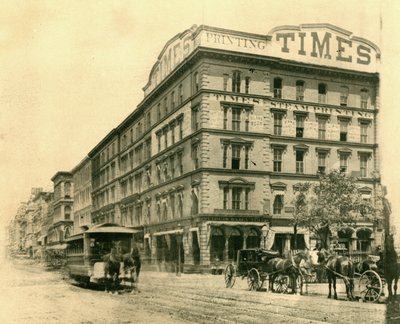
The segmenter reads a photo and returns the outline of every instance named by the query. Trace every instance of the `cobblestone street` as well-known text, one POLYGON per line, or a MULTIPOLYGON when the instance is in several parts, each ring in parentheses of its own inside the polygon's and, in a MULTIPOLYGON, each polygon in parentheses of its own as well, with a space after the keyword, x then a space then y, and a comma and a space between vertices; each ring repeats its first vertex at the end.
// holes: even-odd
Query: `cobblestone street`
POLYGON ((145 272, 141 274, 140 293, 133 294, 122 291, 119 295, 107 294, 99 288, 84 289, 73 284, 59 272, 45 271, 41 266, 19 261, 13 264, 9 263, 3 266, 1 283, 4 289, 1 298, 2 311, 0 319, 2 323, 284 323, 385 323, 386 304, 371 304, 345 301, 342 284, 339 288, 339 301, 326 299, 327 287, 324 285, 308 285, 308 296, 299 296, 247 291, 247 281, 238 279, 233 289, 224 288, 223 276, 203 275, 185 275, 179 276, 169 273, 145 272))

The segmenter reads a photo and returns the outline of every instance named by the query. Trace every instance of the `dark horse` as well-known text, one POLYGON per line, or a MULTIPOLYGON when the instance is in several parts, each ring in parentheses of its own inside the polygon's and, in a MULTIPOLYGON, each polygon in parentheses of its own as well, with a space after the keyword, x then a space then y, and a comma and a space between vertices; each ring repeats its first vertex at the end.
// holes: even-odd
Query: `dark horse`
POLYGON ((394 247, 394 242, 393 235, 391 234, 385 236, 385 241, 383 255, 383 259, 381 263, 385 279, 386 279, 389 296, 388 297, 389 299, 396 295, 397 291, 397 285, 399 277, 399 270, 398 257, 394 247), (393 283, 393 289, 391 288, 393 283))
POLYGON ((119 278, 121 262, 121 258, 120 257, 117 253, 115 248, 112 248, 110 253, 106 255, 103 257, 104 263, 105 288, 106 292, 117 293, 117 292, 119 285, 119 278))
POLYGON ((141 292, 138 288, 138 281, 141 268, 141 263, 139 251, 137 247, 133 247, 130 253, 128 253, 124 254, 122 258, 123 264, 123 269, 126 275, 127 273, 132 285, 132 291, 133 293, 135 287, 138 292, 141 292), (135 286, 133 286, 133 283, 135 283, 135 286))
POLYGON ((364 273, 366 271, 371 270, 376 272, 379 273, 378 264, 373 260, 369 258, 368 258, 359 262, 355 262, 354 264, 355 268, 355 272, 359 273, 360 274, 364 273))
POLYGON ((346 293, 349 300, 354 300, 354 276, 355 270, 354 265, 350 258, 346 256, 341 256, 330 254, 326 249, 322 249, 319 252, 319 257, 320 263, 324 265, 327 271, 326 270, 327 279, 328 277, 329 291, 328 298, 331 298, 332 294, 331 293, 332 284, 333 282, 334 295, 334 299, 337 299, 336 284, 336 277, 343 279, 346 287, 346 293))
MULTIPOLYGON (((280 292, 285 292, 288 287, 290 286, 292 290, 292 293, 296 294, 298 286, 298 279, 302 277, 302 261, 308 261, 308 256, 304 253, 298 253, 291 260, 286 258, 278 257, 273 258, 267 261, 267 271, 270 277, 270 290, 274 292, 274 282, 280 292)), ((302 294, 302 284, 300 284, 300 294, 302 294)))

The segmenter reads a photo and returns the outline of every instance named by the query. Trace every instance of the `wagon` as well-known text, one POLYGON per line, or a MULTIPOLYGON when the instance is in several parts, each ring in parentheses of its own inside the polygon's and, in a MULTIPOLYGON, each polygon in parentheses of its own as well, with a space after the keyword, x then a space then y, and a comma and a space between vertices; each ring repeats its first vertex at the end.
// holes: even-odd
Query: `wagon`
MULTIPOLYGON (((368 255, 367 259, 360 262, 354 262, 360 265, 354 273, 354 279, 358 281, 358 284, 356 284, 357 290, 355 291, 360 299, 365 302, 379 302, 380 297, 384 296, 384 290, 386 283, 386 281, 383 275, 382 270, 378 268, 377 264, 380 258, 379 256, 372 255, 368 255), (363 266, 362 262, 367 262, 367 265, 363 266)), ((347 249, 343 248, 336 248, 334 251, 339 255, 348 255, 347 249)), ((340 278, 346 282, 349 278, 345 276, 335 272, 335 275, 340 278)))
MULTIPOLYGON (((99 284, 104 284, 106 278, 104 276, 104 264, 103 257, 110 252, 111 248, 115 248, 120 254, 123 251, 130 251, 134 241, 134 234, 139 231, 133 229, 120 226, 116 224, 107 223, 94 226, 86 231, 72 236, 66 239, 67 244, 66 257, 66 268, 70 278, 76 281, 81 285, 86 286, 90 283, 99 284)), ((135 281, 135 271, 128 273, 123 273, 123 262, 121 265, 121 272, 119 277, 122 285, 128 285, 135 281)))
POLYGON ((294 285, 302 287, 302 277, 296 275, 295 280, 291 280, 290 276, 286 273, 282 271, 274 271, 268 261, 269 261, 275 258, 281 258, 279 252, 262 249, 255 248, 251 249, 243 249, 238 251, 236 262, 227 265, 224 272, 225 286, 231 289, 234 285, 237 277, 246 278, 249 290, 260 290, 264 287, 264 283, 268 280, 269 286, 273 291, 281 293, 286 293, 291 286, 292 290, 294 285))

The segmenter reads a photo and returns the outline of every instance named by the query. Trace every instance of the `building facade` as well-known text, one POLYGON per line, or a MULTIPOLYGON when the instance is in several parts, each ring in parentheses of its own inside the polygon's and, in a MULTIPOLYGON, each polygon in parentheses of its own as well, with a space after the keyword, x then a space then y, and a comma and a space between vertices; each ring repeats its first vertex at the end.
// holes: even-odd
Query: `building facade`
POLYGON ((59 171, 52 178, 54 186, 54 192, 50 202, 47 223, 48 228, 47 231, 47 246, 51 249, 58 247, 61 249, 65 248, 59 243, 63 243, 66 238, 73 234, 73 181, 71 172, 59 171))
POLYGON ((88 228, 92 222, 91 221, 91 211, 92 207, 91 196, 92 190, 91 179, 91 163, 88 157, 87 157, 77 165, 71 172, 73 176, 74 191, 73 196, 74 198, 73 209, 73 233, 76 234, 81 232, 88 228))
POLYGON ((12 221, 10 222, 9 231, 10 236, 9 247, 11 253, 17 253, 26 252, 25 248, 26 232, 26 211, 27 203, 22 201, 19 206, 16 214, 12 221))
MULTIPOLYGON (((357 178, 359 191, 364 199, 376 202, 381 193, 378 136, 380 51, 374 44, 338 27, 326 24, 275 27, 266 36, 206 26, 195 26, 175 36, 166 43, 151 71, 144 92, 145 98, 128 117, 108 133, 71 172, 59 172, 52 178, 55 192, 42 198, 48 209, 40 214, 29 211, 30 204, 22 205, 13 223, 12 242, 16 249, 25 250, 31 238, 43 243, 51 249, 65 247, 61 244, 68 235, 82 232, 93 224, 114 223, 140 230, 135 236, 146 263, 164 266, 184 264, 186 269, 208 268, 215 262, 228 262, 235 259, 239 249, 263 246, 284 253, 293 249, 313 249, 318 241, 306 228, 299 228, 295 236, 293 228, 294 196, 299 183, 318 181, 319 175, 335 169, 357 178), (35 230, 42 221, 41 231, 35 230)), ((367 254, 382 244, 383 226, 359 217, 357 225, 340 227, 331 235, 351 253, 367 254)))
MULTIPOLYGON (((136 110, 106 136, 89 154, 92 170, 92 221, 96 223, 113 222, 143 230, 138 237, 148 261, 159 264, 180 261, 187 266, 207 267, 215 260, 226 261, 234 259, 239 248, 264 246, 284 252, 291 249, 294 243, 292 220, 294 191, 298 182, 317 181, 319 174, 335 169, 357 177, 363 198, 374 200, 379 182, 379 148, 377 144, 377 120, 379 108, 379 49, 372 43, 338 27, 326 24, 276 27, 267 36, 203 26, 194 26, 168 41, 150 73, 149 80, 144 89, 145 97, 136 110)), ((369 252, 379 237, 379 229, 372 223, 361 220, 355 227, 339 228, 337 238, 350 252, 369 252)), ((300 229, 296 244, 298 248, 312 248, 316 243, 306 229, 300 229)))

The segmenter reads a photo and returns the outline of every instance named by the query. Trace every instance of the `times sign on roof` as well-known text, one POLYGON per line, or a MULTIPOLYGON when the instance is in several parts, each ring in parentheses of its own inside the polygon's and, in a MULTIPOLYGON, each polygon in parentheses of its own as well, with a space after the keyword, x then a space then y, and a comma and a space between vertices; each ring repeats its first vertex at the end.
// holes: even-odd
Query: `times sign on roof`
POLYGON ((193 27, 171 39, 164 47, 151 71, 148 83, 144 88, 145 96, 149 93, 160 83, 199 46, 207 48, 216 49, 282 59, 304 63, 371 73, 378 72, 378 67, 380 60, 380 52, 378 47, 368 40, 355 36, 350 32, 335 26, 327 24, 308 24, 297 26, 283 26, 272 29, 267 35, 252 34, 206 26, 193 27))

